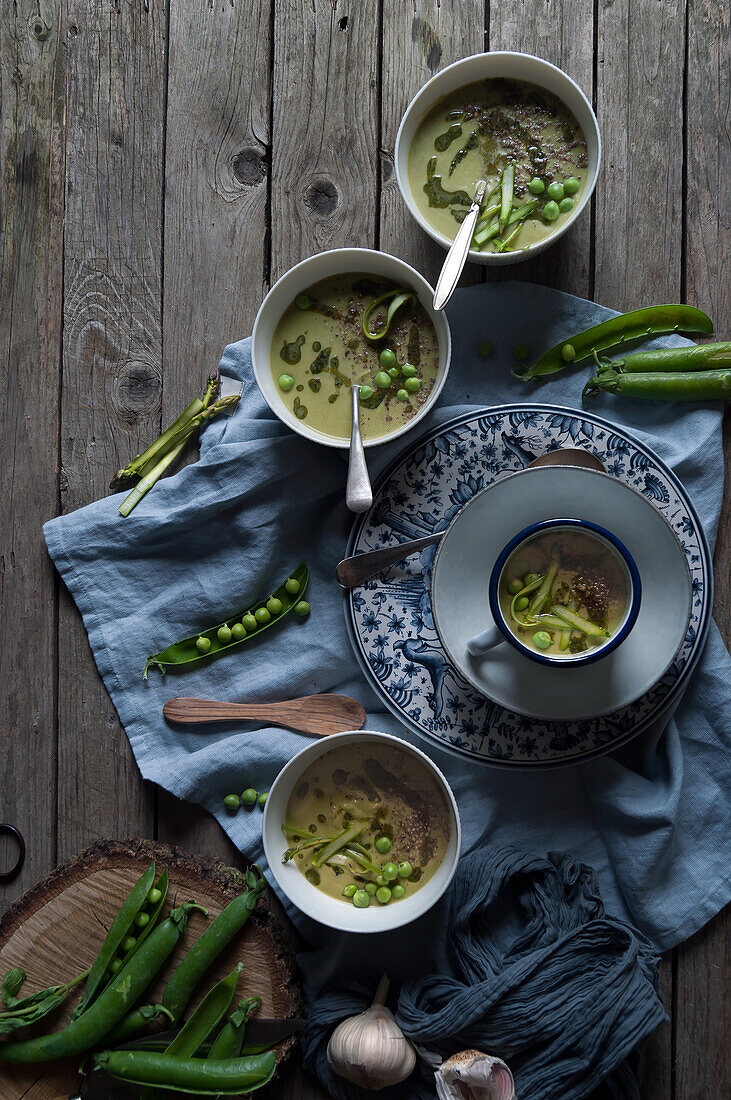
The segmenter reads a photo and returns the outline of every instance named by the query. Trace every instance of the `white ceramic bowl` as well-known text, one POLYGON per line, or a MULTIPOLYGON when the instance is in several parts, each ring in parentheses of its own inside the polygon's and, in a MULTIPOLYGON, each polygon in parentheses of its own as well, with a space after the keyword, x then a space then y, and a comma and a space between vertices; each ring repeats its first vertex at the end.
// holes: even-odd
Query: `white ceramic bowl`
POLYGON ((270 790, 265 807, 262 827, 264 852, 271 871, 282 892, 306 915, 331 928, 348 932, 376 933, 391 930, 410 923, 428 911, 445 892, 456 870, 461 848, 461 826, 456 800, 443 774, 426 754, 407 742, 388 734, 362 730, 331 735, 313 742, 296 755, 280 772, 270 790), (311 884, 292 863, 282 865, 282 858, 287 847, 282 828, 290 796, 304 770, 315 760, 329 751, 349 742, 371 742, 391 745, 416 758, 431 774, 443 791, 451 818, 450 838, 444 860, 432 878, 411 896, 384 906, 378 905, 359 910, 347 902, 329 897, 311 884))
POLYGON ((468 257, 475 262, 495 266, 517 263, 536 255, 557 241, 575 221, 589 201, 596 185, 601 156, 601 139, 597 119, 585 94, 567 74, 552 64, 536 56, 516 52, 499 51, 475 55, 459 60, 438 73, 422 87, 409 105, 398 130, 395 149, 395 168, 398 185, 405 203, 420 226, 447 250, 453 242, 429 223, 418 208, 409 182, 407 166, 409 148, 420 122, 438 100, 462 87, 489 78, 508 78, 535 84, 557 96, 574 115, 582 129, 587 144, 588 172, 585 187, 570 216, 545 240, 514 252, 494 253, 469 250, 468 257))
POLYGON ((297 419, 281 398, 271 367, 270 353, 274 331, 283 313, 297 295, 321 280, 335 275, 362 272, 377 275, 414 290, 420 303, 434 324, 439 346, 439 364, 435 384, 428 399, 415 416, 400 428, 364 442, 366 448, 392 441, 412 430, 427 414, 437 401, 447 377, 451 354, 451 335, 445 312, 433 310, 433 289, 417 271, 403 260, 375 250, 359 248, 344 248, 321 253, 300 262, 277 281, 265 298, 258 312, 252 335, 252 357, 254 373, 259 389, 272 410, 286 425, 304 437, 327 446, 342 449, 349 448, 349 440, 330 436, 297 419))

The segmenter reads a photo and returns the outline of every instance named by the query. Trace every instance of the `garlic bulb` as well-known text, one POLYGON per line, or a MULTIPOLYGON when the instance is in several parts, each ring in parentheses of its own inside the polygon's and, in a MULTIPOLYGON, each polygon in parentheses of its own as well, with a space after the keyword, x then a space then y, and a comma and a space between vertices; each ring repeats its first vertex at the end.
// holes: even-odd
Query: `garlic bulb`
POLYGON ((385 974, 379 984, 371 1007, 360 1014, 342 1021, 333 1032, 327 1048, 328 1062, 333 1072, 363 1088, 376 1091, 400 1082, 411 1074, 417 1061, 414 1048, 398 1026, 393 1015, 383 1003, 387 995, 389 982, 385 974))
POLYGON ((514 1080, 511 1071, 501 1059, 487 1055, 475 1050, 467 1050, 456 1054, 442 1064, 435 1072, 435 1083, 439 1100, 515 1100, 514 1080))

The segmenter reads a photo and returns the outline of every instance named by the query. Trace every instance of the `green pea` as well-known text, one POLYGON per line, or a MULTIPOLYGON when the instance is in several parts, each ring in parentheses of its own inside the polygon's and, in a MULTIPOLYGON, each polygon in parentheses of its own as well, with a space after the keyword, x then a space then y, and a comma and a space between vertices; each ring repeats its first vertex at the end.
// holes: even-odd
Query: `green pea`
POLYGON ((147 898, 147 902, 151 905, 157 905, 162 898, 162 892, 158 888, 154 887, 149 891, 147 898))
POLYGON ((251 807, 258 801, 259 794, 254 788, 247 788, 242 792, 241 801, 244 806, 251 807))
POLYGON ((535 645, 540 649, 548 649, 552 643, 552 637, 547 631, 539 630, 533 634, 532 639, 535 645))
POLYGON ((514 579, 509 582, 507 586, 508 590, 512 594, 517 594, 524 586, 522 581, 518 579, 514 579))
POLYGON ((200 653, 204 654, 208 653, 211 647, 211 643, 210 639, 204 636, 201 636, 196 639, 196 647, 200 653))
POLYGON ((380 904, 387 904, 391 900, 392 892, 387 886, 382 886, 376 892, 376 898, 380 904))
POLYGON ((365 384, 360 386, 359 396, 361 401, 365 401, 371 398, 375 392, 373 388, 369 385, 365 384))
POLYGON ((356 892, 358 888, 356 883, 351 883, 346 886, 342 892, 343 896, 348 898, 352 898, 356 892))
POLYGON ((388 373, 381 371, 375 375, 374 381, 377 388, 382 389, 387 389, 391 384, 391 378, 388 373))
POLYGON ((541 195, 545 190, 545 183, 539 177, 535 177, 528 183, 528 189, 532 195, 541 195))
POLYGON ((285 583, 285 588, 288 593, 293 595, 298 593, 301 587, 300 582, 294 578, 290 577, 285 583))
POLYGON ((529 350, 527 346, 523 344, 519 344, 514 347, 513 352, 514 357, 519 360, 526 360, 529 354, 529 350))
POLYGON ((257 609, 254 614, 255 619, 258 624, 263 624, 268 623, 271 619, 271 615, 269 611, 265 606, 257 609))
POLYGON ((526 586, 534 582, 539 579, 540 574, 533 572, 529 572, 524 576, 523 581, 526 586))
POLYGON ((393 367, 397 361, 396 353, 391 348, 384 348, 380 353, 379 358, 380 364, 385 368, 393 367))
POLYGON ((581 185, 579 179, 573 176, 568 178, 564 182, 564 188, 566 195, 570 196, 576 194, 579 190, 581 185))
POLYGON ((522 611, 526 609, 529 605, 530 599, 526 596, 522 596, 517 599, 515 603, 515 609, 518 611, 522 611))
POLYGON ((569 362, 573 361, 576 355, 574 347, 570 343, 564 344, 561 349, 561 356, 564 361, 569 362))
POLYGON ((224 804, 227 810, 231 812, 236 812, 240 806, 240 800, 238 795, 234 794, 230 794, 224 797, 224 804))
POLYGON ((405 896, 405 890, 404 886, 399 883, 395 883, 391 888, 391 895, 394 900, 399 900, 405 896))
POLYGON ((563 184, 557 181, 553 181, 548 187, 546 191, 548 198, 557 202, 563 198, 565 193, 563 184))
POLYGON ((402 402, 408 402, 410 398, 410 394, 407 390, 402 388, 398 390, 396 395, 398 400, 402 402))
POLYGON ((394 379, 398 377, 400 373, 399 367, 392 367, 387 372, 392 379, 394 379))
POLYGON ((357 889, 355 893, 353 894, 352 899, 354 906, 360 908, 367 908, 370 904, 370 896, 364 889, 357 889))
POLYGON ((282 602, 279 598, 272 596, 267 600, 266 607, 269 612, 273 615, 277 615, 281 613, 282 609, 282 602))
POLYGON ((302 617, 309 615, 310 611, 310 606, 308 602, 303 600, 297 603, 294 608, 295 614, 302 617))
POLYGON ((477 345, 477 354, 484 359, 490 357, 493 351, 493 344, 489 341, 484 341, 477 345))
POLYGON ((238 641, 245 637, 247 633, 245 626, 241 623, 235 623, 231 629, 231 633, 234 640, 238 641))
POLYGON ((288 392, 292 390, 295 384, 294 378, 290 374, 284 373, 279 376, 278 381, 279 388, 284 392, 288 392))
POLYGON ((150 921, 150 915, 143 911, 137 913, 134 919, 135 926, 141 929, 145 927, 150 921))
POLYGON ((110 969, 113 974, 118 972, 122 965, 122 959, 115 957, 112 961, 110 965, 110 969))
POLYGON ((374 896, 377 891, 377 884, 370 882, 365 884, 365 889, 369 896, 374 896))
POLYGON ((400 878, 409 878, 413 872, 413 868, 409 861, 403 861, 398 864, 397 873, 400 878))
POLYGON ((387 881, 382 874, 379 874, 376 879, 377 886, 383 886, 387 885, 387 881))
POLYGON ((559 205, 559 209, 562 213, 566 213, 570 211, 574 205, 574 199, 570 197, 566 197, 560 201, 559 205))
POLYGON ((132 935, 128 935, 122 942, 121 946, 121 950, 125 955, 132 950, 135 946, 137 942, 136 938, 132 935))
POLYGON ((379 836, 375 842, 375 847, 378 852, 382 854, 385 854, 389 852, 392 846, 391 840, 385 836, 379 836))
POLYGON ((259 795, 258 802, 261 807, 265 807, 268 797, 268 792, 264 792, 259 795))
POLYGON ((558 205, 555 201, 549 201, 544 205, 542 213, 545 220, 549 222, 555 221, 558 217, 560 213, 558 205))
POLYGON ((255 616, 253 613, 249 612, 242 617, 242 624, 247 632, 255 630, 258 624, 255 616))
POLYGON ((302 293, 297 296, 295 300, 296 307, 302 310, 305 310, 309 308, 311 304, 311 298, 306 294, 302 293))
POLYGON ((421 382, 419 378, 415 377, 410 377, 405 380, 404 387, 409 393, 413 394, 419 391, 421 387, 421 382))
POLYGON ((223 644, 228 644, 232 638, 232 630, 226 625, 222 625, 217 632, 217 639, 223 644))
POLYGON ((381 874, 387 883, 396 879, 400 873, 398 867, 394 862, 390 862, 381 867, 381 874))
POLYGON ((415 376, 418 372, 416 367, 409 363, 404 363, 401 368, 401 372, 406 378, 415 376))

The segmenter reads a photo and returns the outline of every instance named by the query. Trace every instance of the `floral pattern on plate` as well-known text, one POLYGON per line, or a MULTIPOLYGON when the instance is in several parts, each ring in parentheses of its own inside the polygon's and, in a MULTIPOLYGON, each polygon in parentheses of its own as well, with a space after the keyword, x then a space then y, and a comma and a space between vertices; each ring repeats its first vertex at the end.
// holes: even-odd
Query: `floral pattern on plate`
POLYGON ((692 580, 692 609, 687 635, 670 668, 644 697, 616 712, 589 721, 549 722, 517 715, 479 694, 449 663, 439 642, 432 618, 429 579, 437 546, 430 547, 346 595, 345 610, 349 636, 364 673, 387 706, 406 728, 451 750, 485 763, 527 767, 567 764, 610 751, 648 727, 674 703, 701 652, 709 626, 712 591, 710 554, 698 517, 680 482, 656 455, 606 420, 555 406, 519 404, 466 414, 447 423, 400 455, 380 479, 371 510, 356 520, 348 547, 348 555, 381 548, 443 530, 467 501, 503 474, 521 469, 539 455, 565 447, 582 447, 599 455, 610 474, 641 492, 660 510, 672 527, 685 551, 692 580))

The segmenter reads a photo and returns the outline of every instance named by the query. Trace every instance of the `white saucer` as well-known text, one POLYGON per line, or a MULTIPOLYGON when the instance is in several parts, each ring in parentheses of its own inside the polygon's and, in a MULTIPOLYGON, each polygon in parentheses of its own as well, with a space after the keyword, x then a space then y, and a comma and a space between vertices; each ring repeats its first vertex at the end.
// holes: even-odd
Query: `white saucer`
POLYGON ((644 496, 616 478, 585 468, 544 466, 509 474, 480 492, 458 513, 440 544, 432 571, 431 600, 435 627, 448 658, 473 687, 493 701, 515 713, 551 721, 576 721, 608 714, 639 699, 666 673, 686 635, 692 607, 691 579, 684 550, 666 519, 644 496), (504 643, 476 659, 467 654, 467 640, 493 624, 488 601, 488 583, 493 563, 508 540, 529 524, 555 518, 587 519, 609 529, 626 545, 639 570, 642 583, 642 601, 637 621, 629 636, 616 650, 589 666, 570 668, 543 667, 504 643))

